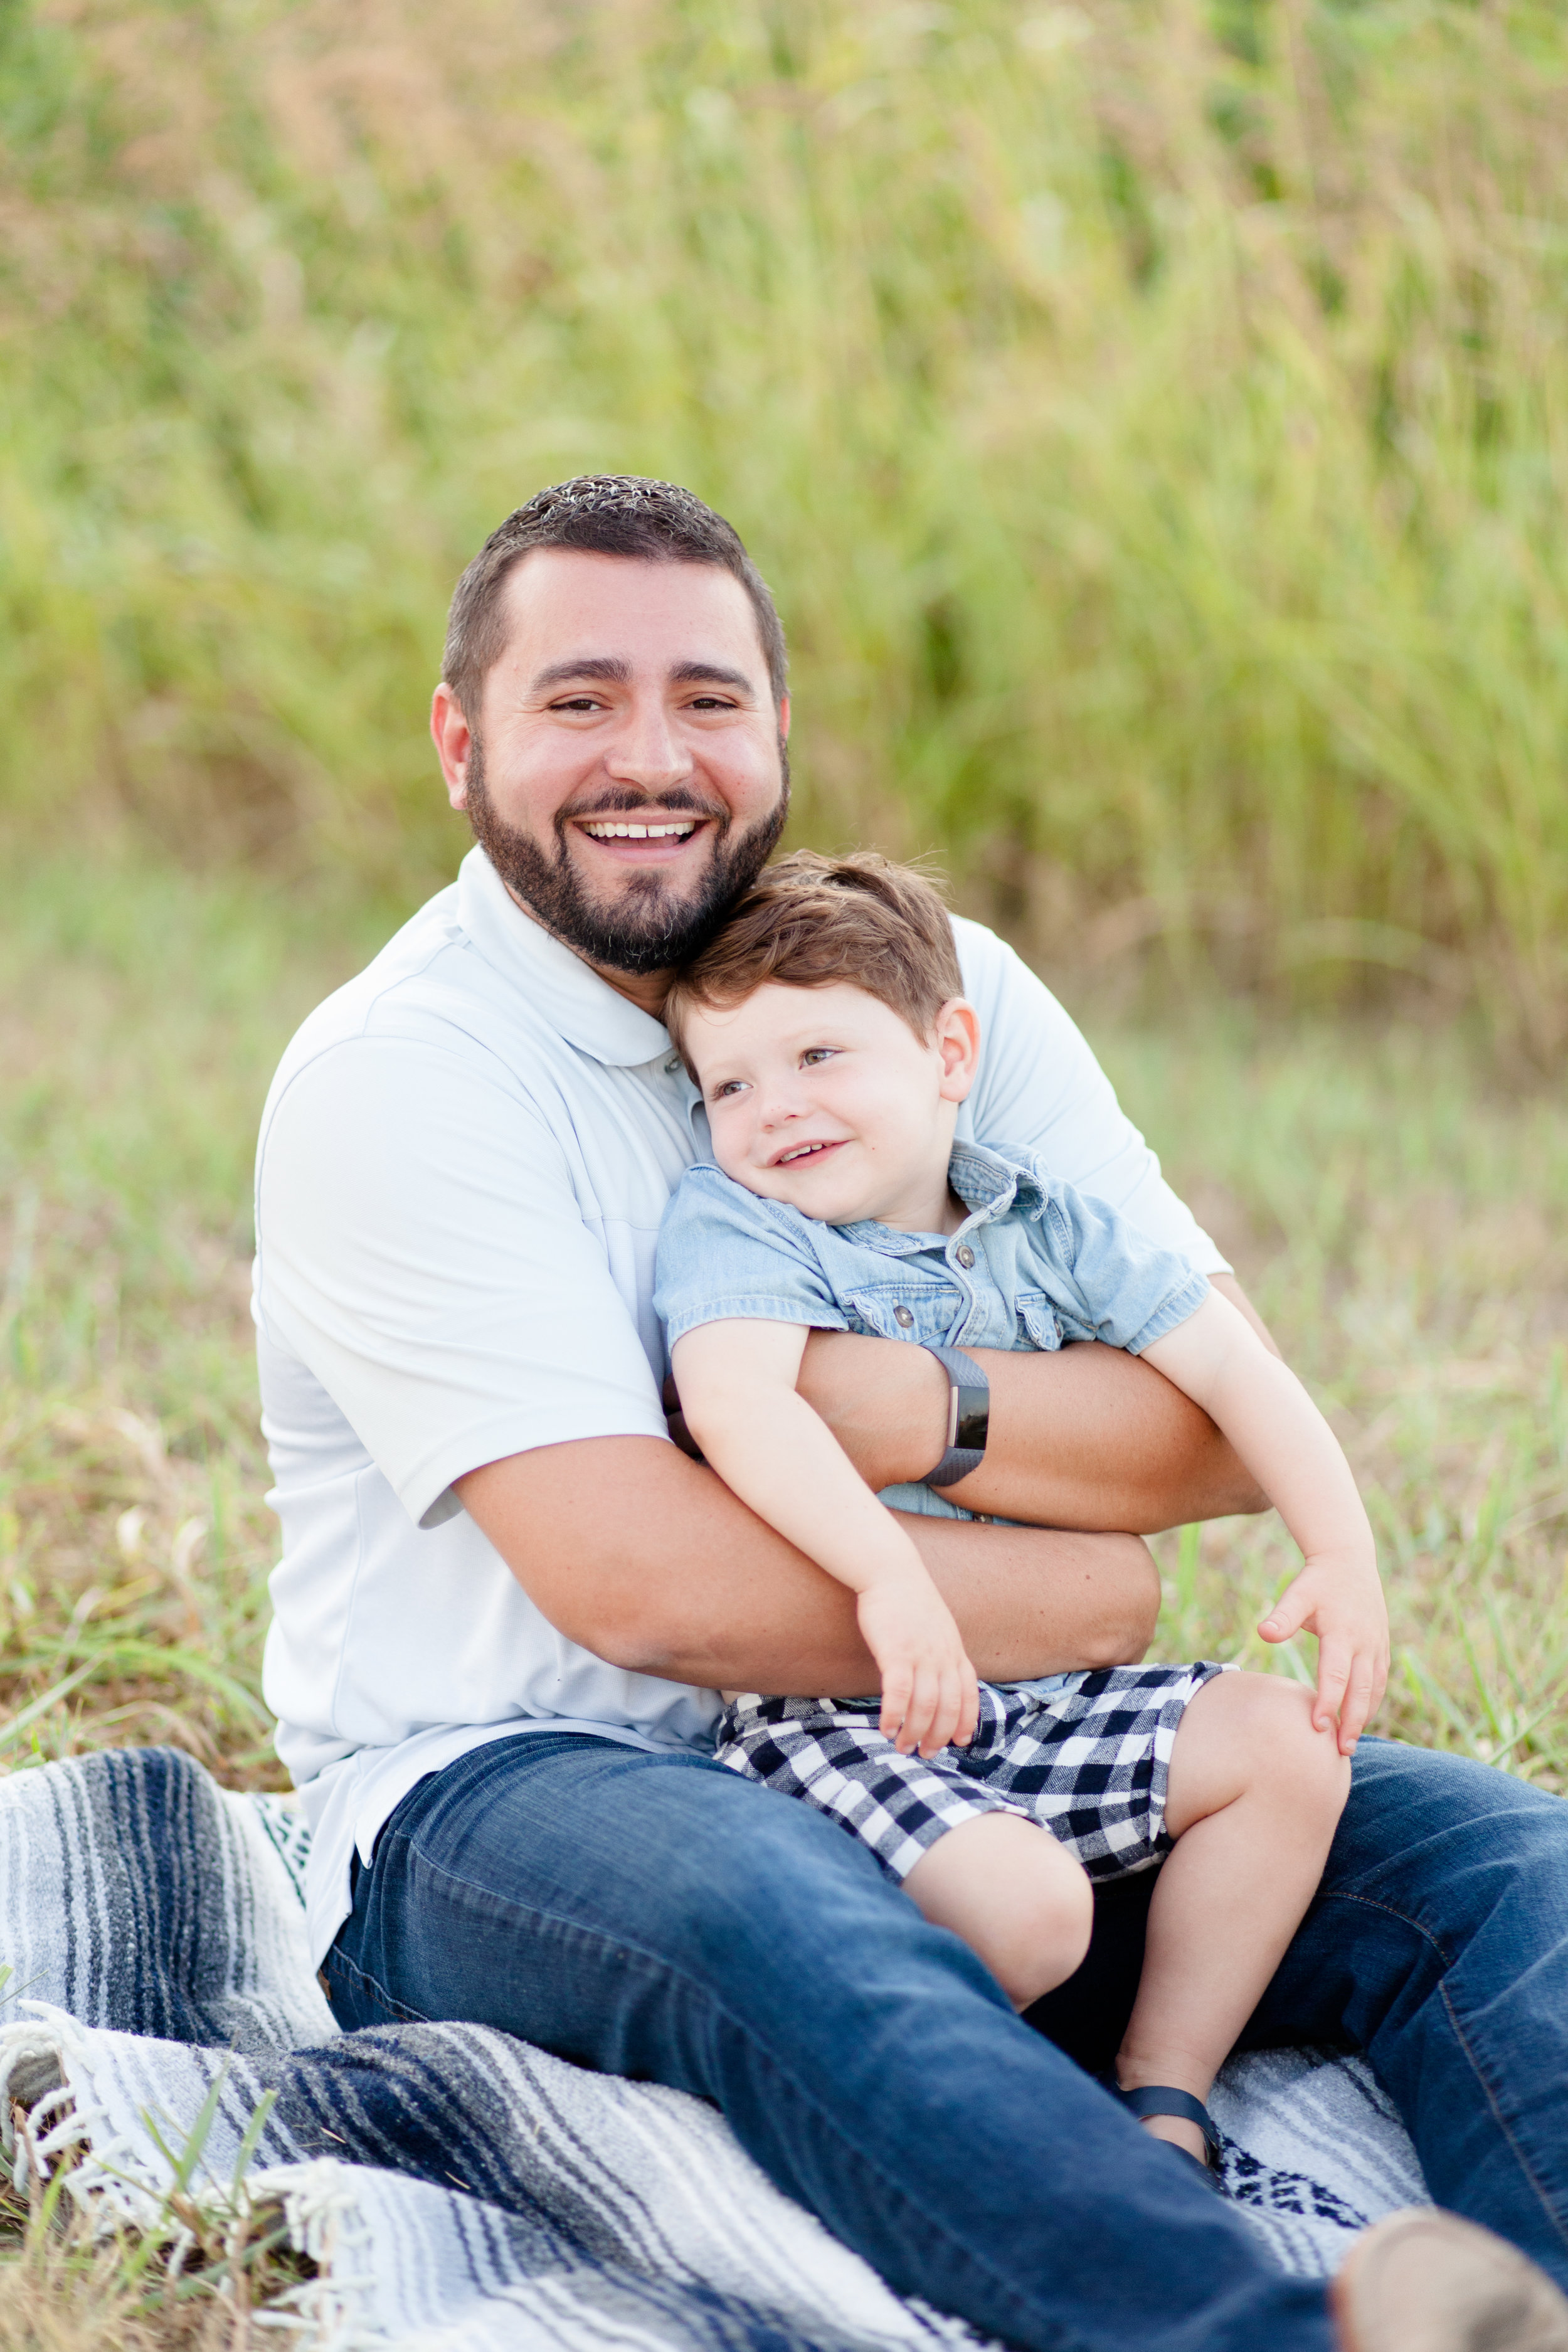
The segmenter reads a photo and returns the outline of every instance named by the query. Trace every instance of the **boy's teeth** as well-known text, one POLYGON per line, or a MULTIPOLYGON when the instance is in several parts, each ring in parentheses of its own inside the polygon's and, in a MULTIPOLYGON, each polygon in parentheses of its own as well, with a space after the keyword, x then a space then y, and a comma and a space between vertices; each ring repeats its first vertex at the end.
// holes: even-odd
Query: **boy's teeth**
POLYGON ((634 838, 646 839, 687 836, 696 829, 696 820, 682 820, 661 824, 643 824, 626 821, 605 821, 589 822, 584 828, 594 838, 634 838))

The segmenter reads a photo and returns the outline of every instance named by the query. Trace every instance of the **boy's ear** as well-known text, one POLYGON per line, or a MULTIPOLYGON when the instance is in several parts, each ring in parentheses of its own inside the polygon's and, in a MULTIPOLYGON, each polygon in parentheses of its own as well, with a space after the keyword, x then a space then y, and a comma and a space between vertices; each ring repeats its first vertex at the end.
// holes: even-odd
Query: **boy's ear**
POLYGON ((961 997, 950 1000, 942 1006, 934 1025, 934 1041, 943 1067, 939 1097, 956 1103, 963 1101, 973 1087, 977 1074, 981 1042, 979 1016, 970 1001, 961 997))

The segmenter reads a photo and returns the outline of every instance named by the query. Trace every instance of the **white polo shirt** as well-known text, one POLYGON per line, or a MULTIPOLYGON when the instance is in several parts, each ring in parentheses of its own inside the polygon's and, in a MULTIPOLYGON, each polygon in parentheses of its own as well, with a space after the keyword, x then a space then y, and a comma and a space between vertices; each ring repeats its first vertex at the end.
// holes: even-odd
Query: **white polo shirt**
MULTIPOLYGON (((656 1238, 666 1202, 684 1167, 709 1151, 705 1112, 664 1031, 519 909, 477 847, 451 885, 413 918, 360 976, 317 1008, 287 1049, 268 1097, 258 1150, 255 1302, 263 1415, 283 1537, 263 1677, 280 1757, 301 1790, 314 1835, 308 1882, 310 1936, 318 1961, 347 1913, 350 1853, 368 1860, 377 1829, 417 1780, 482 1741, 534 1727, 591 1731, 645 1748, 704 1748, 718 1711, 716 1694, 611 1666, 555 1632, 454 1496, 453 1481, 490 1460, 563 1441, 634 1433, 668 1442, 659 1401, 666 1356, 651 1302, 656 1238)), ((980 1078, 960 1118, 960 1137, 1038 1150, 1056 1171, 1211 1272, 1226 1263, 1166 1185, 1075 1025, 1013 952, 980 925, 956 922, 962 964, 984 1028, 980 1078)))

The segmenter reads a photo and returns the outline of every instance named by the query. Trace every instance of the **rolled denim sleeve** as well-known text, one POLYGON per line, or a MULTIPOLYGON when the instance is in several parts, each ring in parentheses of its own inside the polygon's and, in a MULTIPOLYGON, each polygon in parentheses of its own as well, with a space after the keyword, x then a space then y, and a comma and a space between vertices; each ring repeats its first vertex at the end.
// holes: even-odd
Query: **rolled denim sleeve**
POLYGON ((1052 1255, 1076 1297, 1068 1304, 1066 1337, 1098 1339, 1136 1356, 1194 1313, 1210 1291, 1209 1280, 1181 1254, 1152 1243, 1115 1210, 1058 1181, 1048 1183, 1042 1226, 1052 1255))
POLYGON ((810 1244, 809 1222, 784 1204, 761 1200, 730 1180, 716 1166, 700 1162, 687 1171, 662 1219, 658 1246, 654 1306, 664 1327, 668 1349, 689 1330, 723 1319, 776 1320, 811 1328, 847 1329, 848 1318, 834 1301, 826 1275, 810 1244))

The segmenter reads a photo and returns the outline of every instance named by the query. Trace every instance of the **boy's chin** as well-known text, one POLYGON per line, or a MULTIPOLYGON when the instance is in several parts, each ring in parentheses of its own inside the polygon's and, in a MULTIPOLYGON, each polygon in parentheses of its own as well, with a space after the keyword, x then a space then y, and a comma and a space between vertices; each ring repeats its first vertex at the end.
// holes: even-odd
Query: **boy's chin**
POLYGON ((804 1181, 796 1185, 782 1187, 767 1195, 795 1207, 811 1220, 836 1225, 847 1225, 877 1219, 877 1205, 855 1195, 847 1189, 804 1181))

